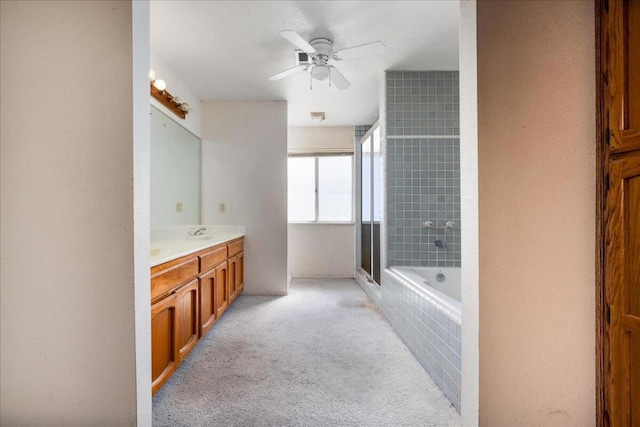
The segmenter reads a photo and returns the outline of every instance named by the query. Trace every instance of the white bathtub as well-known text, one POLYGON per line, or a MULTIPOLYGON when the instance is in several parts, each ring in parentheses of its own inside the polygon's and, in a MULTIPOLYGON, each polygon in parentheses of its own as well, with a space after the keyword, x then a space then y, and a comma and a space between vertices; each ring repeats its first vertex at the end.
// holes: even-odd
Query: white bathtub
POLYGON ((462 335, 460 294, 460 268, 391 267, 382 271, 381 298, 383 313, 392 326, 457 410, 460 411, 461 387, 461 341, 462 335))
POLYGON ((392 267, 389 269, 415 286, 428 293, 459 319, 461 317, 461 277, 460 268, 408 267, 392 267), (440 278, 442 281, 437 280, 440 273, 440 278))

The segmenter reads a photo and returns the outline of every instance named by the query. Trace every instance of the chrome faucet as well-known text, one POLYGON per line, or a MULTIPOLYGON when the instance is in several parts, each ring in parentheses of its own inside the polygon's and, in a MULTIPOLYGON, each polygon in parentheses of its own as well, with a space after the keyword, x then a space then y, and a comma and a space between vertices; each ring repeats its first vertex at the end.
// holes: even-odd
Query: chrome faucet
POLYGON ((201 235, 206 231, 206 227, 200 227, 194 231, 192 230, 189 231, 189 236, 196 236, 201 235))

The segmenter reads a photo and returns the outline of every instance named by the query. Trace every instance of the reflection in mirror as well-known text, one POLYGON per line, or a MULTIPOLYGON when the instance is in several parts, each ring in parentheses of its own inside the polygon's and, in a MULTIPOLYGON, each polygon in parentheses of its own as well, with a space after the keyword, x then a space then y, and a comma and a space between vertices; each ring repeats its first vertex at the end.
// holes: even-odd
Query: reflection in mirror
POLYGON ((151 106, 151 210, 150 214, 151 226, 200 224, 200 139, 175 122, 157 109, 151 106))

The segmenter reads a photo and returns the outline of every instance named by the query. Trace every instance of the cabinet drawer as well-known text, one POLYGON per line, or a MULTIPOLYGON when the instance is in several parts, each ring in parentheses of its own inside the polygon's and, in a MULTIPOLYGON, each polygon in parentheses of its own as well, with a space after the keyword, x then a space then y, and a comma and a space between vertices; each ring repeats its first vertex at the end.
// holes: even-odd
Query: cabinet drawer
POLYGON ((200 271, 204 272, 224 262, 227 258, 227 247, 223 246, 205 254, 199 256, 200 260, 200 271))
POLYGON ((152 300, 160 295, 197 276, 199 271, 199 264, 197 256, 185 260, 170 267, 153 273, 151 277, 151 296, 152 300))
POLYGON ((230 257, 235 255, 238 253, 243 251, 243 240, 239 240, 228 245, 229 251, 229 252, 228 256, 230 257))

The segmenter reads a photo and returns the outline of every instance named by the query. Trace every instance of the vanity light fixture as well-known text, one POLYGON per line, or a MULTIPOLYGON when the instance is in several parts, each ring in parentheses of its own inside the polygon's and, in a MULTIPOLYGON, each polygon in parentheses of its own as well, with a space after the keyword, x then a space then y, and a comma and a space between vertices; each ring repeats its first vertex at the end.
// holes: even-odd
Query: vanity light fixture
POLYGON ((187 114, 192 110, 187 103, 182 101, 179 97, 175 97, 165 90, 167 86, 164 80, 156 78, 156 73, 152 70, 149 71, 150 87, 150 95, 157 100, 163 105, 179 117, 185 119, 187 114))

